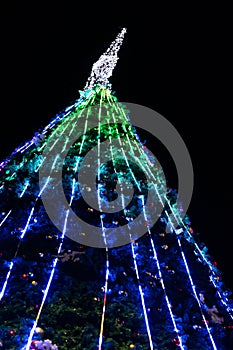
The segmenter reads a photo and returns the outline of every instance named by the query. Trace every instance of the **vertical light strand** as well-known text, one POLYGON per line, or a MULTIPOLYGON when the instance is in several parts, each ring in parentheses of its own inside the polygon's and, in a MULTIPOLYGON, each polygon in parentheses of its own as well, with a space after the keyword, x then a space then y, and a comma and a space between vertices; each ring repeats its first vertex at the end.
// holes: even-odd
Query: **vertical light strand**
POLYGON ((14 265, 14 261, 17 255, 21 245, 22 240, 26 232, 30 222, 32 215, 34 211, 35 206, 33 206, 27 220, 27 222, 24 228, 20 237, 20 239, 17 246, 14 256, 9 266, 9 269, 3 285, 2 289, 0 293, 0 301, 1 301, 5 293, 7 285, 13 269, 14 265))
MULTIPOLYGON (((46 187, 50 179, 50 176, 49 176, 46 181, 46 182, 41 190, 37 196, 35 200, 35 203, 31 210, 24 228, 20 236, 18 244, 11 263, 10 263, 8 272, 3 285, 2 289, 0 293, 0 300, 2 299, 5 293, 7 285, 13 269, 14 265, 14 260, 17 256, 22 243, 22 241, 26 233, 30 223, 32 216, 34 212, 37 201, 46 187)), ((10 210, 4 220, 1 224, 5 221, 10 214, 11 212, 11 210, 10 210)), ((55 165, 56 161, 56 157, 55 159, 52 168, 53 169, 55 165)), ((25 191, 23 190, 24 191, 20 194, 22 195, 23 192, 23 195, 25 191)), ((25 185, 25 187, 24 190, 26 187, 25 185)))
MULTIPOLYGON (((107 299, 108 282, 109 274, 109 256, 107 244, 106 240, 105 229, 103 221, 102 215, 100 215, 101 222, 102 234, 104 240, 106 256, 106 267, 105 278, 104 293, 103 306, 101 320, 99 338, 98 346, 98 350, 102 350, 103 335, 104 327, 105 315, 107 299)), ((98 160, 97 158, 98 166, 98 176, 97 174, 98 182, 97 193, 99 210, 101 213, 102 209, 99 184, 100 184, 100 154, 101 156, 100 147, 101 123, 101 119, 102 97, 102 91, 101 93, 100 104, 98 118, 98 145, 97 143, 98 151, 98 160)))
POLYGON ((10 210, 9 211, 5 216, 2 221, 1 220, 0 227, 1 227, 11 213, 12 211, 12 209, 10 210))
MULTIPOLYGON (((196 249, 195 252, 197 251, 197 253, 202 260, 206 263, 213 274, 214 274, 213 267, 210 261, 208 261, 197 244, 192 237, 192 236, 189 231, 189 229, 183 221, 180 216, 179 211, 177 215, 175 211, 172 207, 169 202, 169 207, 172 213, 176 220, 177 224, 184 228, 186 233, 191 239, 192 243, 196 249)), ((216 289, 217 290, 217 294, 219 298, 221 303, 226 307, 226 310, 230 318, 233 320, 233 309, 229 307, 229 306, 225 301, 219 290, 219 289, 213 278, 210 278, 210 281, 216 289)), ((176 233, 177 231, 178 230, 173 231, 176 233)))
MULTIPOLYGON (((185 349, 182 343, 182 339, 179 334, 179 330, 178 330, 174 316, 172 312, 171 305, 171 304, 168 297, 164 282, 163 278, 159 261, 152 236, 152 235, 149 225, 148 228, 148 232, 150 239, 151 244, 153 252, 154 258, 156 262, 157 267, 161 285, 164 293, 164 295, 167 305, 172 322, 174 327, 174 331, 176 332, 177 337, 179 341, 179 347, 184 350, 185 349)), ((145 208, 144 196, 140 196, 142 197, 143 208, 144 216, 147 223, 148 221, 148 220, 145 208)))
POLYGON ((11 274, 11 270, 12 270, 14 264, 12 260, 9 265, 9 269, 5 279, 5 281, 3 285, 2 289, 0 293, 0 301, 1 301, 4 295, 6 287, 7 287, 8 280, 11 274))
MULTIPOLYGON (((134 267, 137 279, 139 292, 144 316, 145 323, 147 331, 150 347, 151 350, 155 349, 154 348, 151 333, 148 317, 146 308, 145 304, 144 295, 141 285, 137 263, 137 260, 133 243, 132 236, 130 233, 131 246, 132 258, 133 256, 134 267)), ((130 172, 135 182, 140 191, 140 185, 136 179, 129 164, 127 159, 121 142, 119 132, 117 127, 116 130, 118 135, 118 139, 122 153, 126 162, 126 163, 130 170, 130 172)), ((122 208, 126 208, 125 207, 124 195, 121 193, 122 207, 122 208)), ((114 165, 115 162, 112 150, 112 144, 110 147, 113 165, 114 165)), ((123 192, 121 181, 119 177, 119 182, 121 191, 122 192, 123 192)), ((113 114, 114 123, 116 124, 116 121, 113 114)), ((111 133, 111 130, 110 126, 109 124, 109 129, 111 133)), ((111 135, 109 138, 111 143, 111 135)), ((128 225, 128 226, 130 230, 130 225, 128 225)), ((116 169, 114 167, 115 171, 116 173, 116 169)))
MULTIPOLYGON (((199 307, 202 318, 206 328, 211 342, 214 350, 218 350, 216 346, 206 319, 204 313, 203 313, 200 301, 197 295, 195 285, 192 279, 192 278, 188 264, 184 253, 182 247, 181 243, 179 238, 177 236, 177 240, 180 250, 183 260, 186 270, 191 286, 192 290, 199 307)), ((171 226, 175 229, 172 222, 171 223, 170 217, 167 211, 165 211, 165 213, 171 226)))
MULTIPOLYGON (((6 220, 8 218, 12 211, 12 210, 11 208, 5 216, 0 223, 0 228, 6 220)), ((28 183, 27 181, 20 195, 19 194, 19 198, 22 198, 26 190, 29 185, 29 181, 28 183)))

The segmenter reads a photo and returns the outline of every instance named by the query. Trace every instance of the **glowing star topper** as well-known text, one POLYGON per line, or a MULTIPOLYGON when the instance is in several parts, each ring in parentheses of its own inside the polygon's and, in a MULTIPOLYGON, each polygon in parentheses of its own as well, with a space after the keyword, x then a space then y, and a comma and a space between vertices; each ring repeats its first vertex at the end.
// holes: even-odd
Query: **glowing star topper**
POLYGON ((117 54, 120 48, 124 38, 124 34, 126 33, 126 28, 123 28, 116 38, 111 44, 107 50, 101 55, 98 61, 93 64, 92 70, 90 75, 85 86, 84 91, 87 90, 91 90, 97 83, 107 86, 109 86, 108 78, 111 77, 113 70, 115 67, 117 63, 118 58, 117 54))

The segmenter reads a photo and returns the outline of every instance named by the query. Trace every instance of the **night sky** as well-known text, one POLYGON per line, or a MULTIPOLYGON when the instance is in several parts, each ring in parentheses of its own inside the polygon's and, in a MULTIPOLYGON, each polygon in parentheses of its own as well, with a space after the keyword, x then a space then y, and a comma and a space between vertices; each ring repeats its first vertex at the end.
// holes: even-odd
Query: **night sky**
MULTIPOLYGON (((194 187, 192 200, 188 212, 194 230, 200 234, 223 274, 227 286, 233 289, 232 262, 232 199, 233 195, 232 182, 232 128, 230 124, 232 116, 232 24, 229 19, 229 9, 215 8, 211 7, 205 8, 163 8, 153 12, 148 9, 143 13, 138 10, 130 15, 124 12, 118 17, 103 19, 96 15, 93 22, 89 19, 86 13, 67 6, 66 11, 28 11, 6 10, 1 12, 1 122, 0 155, 1 159, 8 156, 18 145, 32 138, 35 132, 49 123, 53 117, 79 97, 79 90, 83 89, 93 64, 106 49, 122 27, 127 27, 127 33, 122 47, 119 53, 119 61, 110 80, 120 102, 136 103, 151 108, 170 121, 183 139, 189 151, 194 170, 194 187)), ((167 162, 164 168, 172 184, 173 165, 169 155, 165 155, 167 162)), ((157 146, 165 154, 162 146, 150 139, 146 143, 156 155, 157 146)))

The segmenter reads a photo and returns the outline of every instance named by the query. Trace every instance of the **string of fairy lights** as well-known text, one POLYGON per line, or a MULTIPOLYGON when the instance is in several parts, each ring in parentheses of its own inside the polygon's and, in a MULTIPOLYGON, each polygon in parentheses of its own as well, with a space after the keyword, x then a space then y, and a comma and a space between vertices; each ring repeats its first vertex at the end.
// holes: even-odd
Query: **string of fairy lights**
MULTIPOLYGON (((101 320, 99 339, 98 346, 98 350, 102 349, 103 336, 104 324, 106 307, 107 299, 108 284, 109 274, 109 251, 106 239, 105 228, 102 215, 100 215, 102 234, 104 241, 106 256, 106 269, 105 278, 104 291, 103 306, 101 320)), ((101 113, 102 97, 101 95, 98 117, 98 145, 97 143, 98 151, 98 156, 97 160, 98 164, 98 169, 97 178, 99 184, 100 182, 100 168, 101 164, 100 155, 100 145, 101 123, 101 113)), ((98 204, 99 210, 102 211, 101 198, 100 190, 99 185, 97 191, 98 204)))
MULTIPOLYGON (((134 264, 134 267, 137 279, 139 292, 145 321, 146 327, 149 343, 150 349, 154 349, 151 332, 148 318, 147 309, 145 304, 145 300, 143 291, 142 286, 140 280, 139 270, 137 262, 137 257, 135 252, 135 248, 132 236, 129 230, 131 250, 134 264)), ((121 195, 122 207, 125 208, 125 200, 123 192, 123 188, 120 176, 118 180, 120 185, 121 195)), ((117 136, 122 153, 125 160, 127 159, 126 155, 122 146, 120 135, 118 129, 119 128, 116 128, 117 136)), ((109 137, 110 145, 111 159, 114 166, 114 162, 115 158, 113 154, 113 147, 111 144, 112 138, 110 134, 109 137)), ((140 186, 138 182, 135 177, 136 176, 132 176, 139 190, 141 190, 140 186)), ((114 123, 116 123, 113 110, 112 112, 111 110, 111 115, 113 118, 114 123)), ((109 130, 111 135, 111 128, 109 118, 108 120, 109 130)), ((123 210, 127 218, 127 213, 124 208, 124 210, 123 210)), ((127 166, 131 169, 130 167, 128 162, 127 161, 127 166)), ((115 173, 117 172, 115 168, 114 167, 115 173)), ((131 170, 131 174, 133 174, 133 171, 131 170)), ((115 108, 115 103, 114 106, 115 108)), ((130 224, 129 227, 130 229, 130 224)))
MULTIPOLYGON (((131 235, 131 248, 134 264, 134 266, 137 278, 139 291, 141 299, 142 309, 143 307, 144 318, 146 326, 149 342, 150 348, 151 350, 155 348, 154 347, 151 332, 148 318, 147 309, 145 305, 145 301, 144 296, 143 289, 140 281, 139 270, 137 263, 137 257, 135 252, 135 248, 133 240, 131 235)), ((122 151, 123 156, 125 160, 127 159, 121 140, 120 134, 118 128, 116 128, 117 136, 118 142, 119 140, 119 145, 122 151)), ((122 184, 120 179, 119 177, 119 182, 122 194, 121 193, 122 203, 122 207, 125 208, 125 203, 122 184)), ((111 104, 113 104, 117 112, 116 104, 109 98, 108 101, 111 104)), ((113 155, 112 146, 111 149, 112 161, 114 165, 114 159, 115 159, 113 155)), ((139 190, 141 190, 140 186, 136 180, 133 176, 134 181, 135 181, 137 186, 139 186, 139 190)), ((112 111, 113 120, 116 125, 116 120, 114 116, 114 113, 112 111)), ((128 162, 127 161, 127 165, 130 169, 130 166, 128 162)), ((144 214, 145 220, 146 221, 148 220, 144 214)), ((111 135, 109 139, 111 143, 111 135)), ((127 216, 127 212, 125 212, 126 217, 127 216)), ((177 329, 176 325, 175 324, 175 329, 177 329)), ((181 349, 182 347, 182 341, 181 343, 181 349)), ((129 230, 130 228, 130 223, 129 225, 129 230)), ((116 173, 116 168, 115 171, 116 173)), ((132 174, 132 169, 131 172, 132 174)))

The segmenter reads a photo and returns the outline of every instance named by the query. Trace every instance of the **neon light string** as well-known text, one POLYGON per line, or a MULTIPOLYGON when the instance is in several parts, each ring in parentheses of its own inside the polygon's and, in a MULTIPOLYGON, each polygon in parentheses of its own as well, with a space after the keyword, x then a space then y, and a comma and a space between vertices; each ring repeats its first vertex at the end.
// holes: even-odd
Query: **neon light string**
POLYGON ((9 211, 5 216, 1 222, 0 225, 1 228, 2 225, 6 220, 12 211, 12 209, 10 210, 9 211))
POLYGON ((19 249, 21 245, 22 240, 26 232, 31 218, 34 211, 34 207, 33 206, 30 213, 26 224, 20 237, 19 243, 18 243, 16 251, 12 260, 10 264, 8 272, 3 286, 0 295, 0 299, 1 301, 3 297, 5 293, 5 292, 8 282, 9 279, 14 265, 14 260, 16 257, 18 253, 19 249))
POLYGON ((137 278, 139 291, 140 293, 141 301, 143 309, 145 322, 146 324, 147 332, 149 340, 150 348, 151 350, 155 349, 154 348, 152 340, 150 328, 149 324, 148 317, 145 304, 144 297, 144 293, 143 293, 139 277, 138 267, 137 266, 136 255, 134 249, 133 243, 131 243, 131 248, 134 261, 134 265, 137 278))
MULTIPOLYGON (((178 221, 177 216, 178 216, 179 217, 180 215, 178 211, 178 215, 177 215, 174 210, 169 203, 169 206, 177 222, 181 224, 179 225, 182 226, 191 239, 192 240, 192 244, 195 246, 196 250, 193 251, 196 252, 198 256, 202 258, 204 262, 208 265, 209 268, 212 272, 214 276, 215 274, 215 270, 214 272, 213 267, 210 261, 208 261, 197 244, 194 240, 192 236, 189 231, 189 229, 181 219, 178 221)), ((217 294, 222 304, 226 307, 226 311, 227 311, 229 316, 233 321, 233 310, 225 301, 225 300, 229 300, 226 298, 224 299, 219 290, 220 289, 221 290, 217 284, 215 282, 213 278, 212 279, 210 275, 210 281, 217 290, 217 294)), ((184 237, 184 238, 188 239, 185 237, 184 237)))
MULTIPOLYGON (((100 141, 101 125, 101 116, 102 100, 102 94, 101 92, 100 103, 100 104, 98 116, 98 145, 97 143, 98 151, 98 176, 97 174, 98 178, 98 183, 100 180, 100 141)), ((101 202, 100 201, 100 197, 98 194, 99 206, 101 202)), ((100 209, 101 211, 101 208, 100 209)))
MULTIPOLYGON (((203 321, 205 325, 211 342, 214 349, 217 350, 214 340, 211 334, 210 329, 208 325, 204 314, 202 310, 201 304, 197 295, 195 285, 192 279, 189 267, 183 251, 181 243, 179 238, 177 236, 177 240, 180 250, 185 266, 190 283, 195 297, 198 304, 203 321)), ((167 211, 165 211, 166 215, 171 226, 175 229, 173 224, 170 219, 169 215, 167 211)))
MULTIPOLYGON (((149 341, 151 349, 153 349, 153 345, 152 340, 147 313, 145 305, 144 296, 141 285, 139 275, 137 264, 136 256, 133 243, 131 243, 132 257, 133 255, 135 269, 139 287, 139 291, 144 314, 144 317, 146 325, 149 341)), ((123 148, 122 145, 119 133, 118 128, 116 128, 117 136, 118 134, 118 139, 124 158, 132 176, 140 192, 141 188, 140 185, 137 181, 129 164, 123 148)), ((124 209, 125 207, 124 198, 123 193, 121 196, 122 200, 122 205, 124 209)), ((114 116, 114 113, 112 113, 113 119, 114 119, 114 123, 116 123, 116 120, 114 116)), ((112 160, 114 164, 114 158, 112 154, 112 160)), ((132 237, 130 233, 131 242, 132 241, 132 237)), ((130 230, 130 225, 128 225, 128 226, 130 230)), ((115 102, 114 104, 113 102, 114 106, 115 108, 115 102)), ((112 146, 111 148, 111 153, 112 151, 112 146)), ((120 184, 120 180, 119 178, 119 182, 120 184)))
POLYGON ((82 140, 80 148, 80 152, 81 154, 82 150, 86 135, 85 137, 86 133, 87 127, 87 118, 85 121, 84 132, 82 136, 82 140))
MULTIPOLYGON (((179 340, 179 347, 184 350, 185 349, 182 343, 182 339, 179 334, 179 330, 178 330, 174 316, 172 312, 171 305, 166 290, 160 265, 158 257, 153 240, 151 231, 149 225, 147 225, 147 227, 150 239, 151 244, 153 251, 154 258, 156 262, 157 267, 161 285, 164 293, 164 295, 167 305, 170 315, 174 328, 175 333, 176 331, 176 335, 179 340)), ((143 209, 145 219, 146 223, 148 220, 145 208, 144 196, 141 196, 142 199, 143 209)))
MULTIPOLYGON (((27 181, 20 195, 19 194, 19 198, 22 198, 25 192, 29 185, 29 181, 28 183, 27 181)), ((9 212, 8 212, 0 223, 0 228, 2 225, 6 220, 11 213, 12 211, 12 209, 10 209, 9 212)))
MULTIPOLYGON (((137 279, 139 292, 144 315, 144 318, 146 326, 149 341, 150 347, 151 350, 153 350, 154 349, 152 339, 147 313, 145 304, 144 295, 141 285, 139 275, 135 250, 131 233, 129 233, 131 242, 131 250, 134 263, 134 266, 137 279)), ((115 162, 112 149, 112 145, 110 145, 110 149, 112 158, 113 165, 113 167, 115 162)), ((124 197, 123 193, 121 194, 122 206, 124 208, 125 208, 125 204, 124 197)), ((122 193, 123 191, 121 181, 119 177, 119 182, 121 191, 122 193)), ((109 135, 110 143, 112 143, 112 139, 109 135)), ((122 153, 125 155, 124 149, 120 148, 122 149, 122 153)), ((131 228, 129 224, 128 223, 129 231, 131 228)), ((119 133, 117 128, 116 129, 119 137, 119 133)), ((109 127, 111 133, 111 129, 110 124, 109 127)), ((122 147, 122 145, 120 142, 120 146, 122 147)), ((115 172, 116 172, 115 166, 114 168, 115 172)), ((131 168, 131 172, 132 174, 132 170, 131 168)), ((123 210, 125 213, 125 209, 123 210)), ((136 181, 135 177, 134 178, 136 181)), ((109 124, 109 120, 108 123, 109 124)))
MULTIPOLYGON (((12 209, 10 209, 8 213, 7 213, 3 219, 0 224, 0 228, 2 225, 6 220, 11 213, 12 211, 12 209)), ((23 198, 22 197, 24 194, 26 190, 29 185, 29 183, 27 182, 24 187, 24 188, 22 192, 19 196, 19 198, 23 198)))
MULTIPOLYGON (((32 216, 35 208, 35 205, 31 210, 31 211, 30 213, 26 224, 20 237, 21 240, 20 240, 19 244, 21 244, 22 240, 24 237, 27 230, 32 216)), ((38 198, 37 196, 37 198, 36 201, 38 198)))
POLYGON ((42 146, 39 148, 38 149, 38 150, 40 153, 45 146, 46 146, 46 142, 44 142, 42 146))
POLYGON ((30 147, 34 144, 34 141, 29 142, 26 146, 27 147, 23 147, 25 148, 20 151, 22 154, 24 152, 30 147))
MULTIPOLYGON (((99 350, 103 349, 102 348, 103 337, 104 325, 106 308, 107 298, 108 285, 109 273, 109 260, 108 251, 108 247, 105 248, 106 252, 106 269, 105 276, 104 293, 103 304, 101 320, 99 336, 98 349, 99 350)), ((106 244, 105 227, 104 227, 102 218, 100 215, 101 220, 101 224, 103 236, 105 240, 105 246, 106 244)))
MULTIPOLYGON (((53 267, 51 271, 49 279, 47 285, 45 289, 43 298, 39 309, 37 315, 30 332, 29 335, 28 340, 26 345, 25 350, 30 350, 32 339, 36 328, 38 324, 38 321, 40 317, 43 307, 45 302, 51 285, 55 270, 57 264, 58 258, 55 258, 53 262, 53 267)), ((69 213, 70 209, 68 209, 66 213, 66 215, 63 230, 62 238, 63 240, 66 230, 66 226, 69 213)), ((60 252, 61 248, 63 242, 61 242, 58 250, 58 254, 60 252)))
MULTIPOLYGON (((106 256, 106 267, 105 280, 104 291, 103 306, 101 320, 99 338, 98 346, 98 350, 102 350, 103 335, 104 327, 105 315, 107 299, 108 282, 109 274, 109 260, 108 249, 106 240, 105 229, 103 221, 102 215, 100 215, 101 222, 102 234, 104 240, 106 256)), ((98 185, 100 182, 100 135, 101 129, 100 131, 101 123, 101 118, 102 98, 102 94, 101 94, 99 111, 98 118, 98 161, 98 185)), ((98 186, 97 194, 98 198, 98 203, 100 213, 102 210, 100 192, 99 184, 98 186)))
POLYGON ((1 301, 4 295, 6 287, 7 287, 8 280, 11 274, 11 271, 13 267, 14 263, 12 262, 10 262, 9 269, 7 275, 5 279, 5 281, 2 288, 0 295, 0 301, 1 301))
POLYGON ((25 192, 29 185, 29 181, 28 183, 27 181, 22 192, 19 197, 20 198, 22 198, 25 192))
MULTIPOLYGON (((149 341, 150 347, 151 350, 155 349, 154 348, 152 340, 151 332, 149 322, 146 308, 145 303, 144 295, 141 284, 140 280, 138 267, 137 264, 137 260, 135 252, 135 250, 133 242, 132 236, 130 233, 131 245, 131 249, 134 262, 134 266, 138 283, 138 285, 141 301, 142 306, 143 310, 146 327, 149 341)), ((122 195, 121 195, 123 203, 124 201, 124 196, 122 195)), ((129 229, 130 229, 130 225, 128 224, 129 229)))
MULTIPOLYGON (((38 166, 35 170, 35 173, 37 173, 42 165, 46 159, 46 157, 43 157, 41 160, 41 162, 39 162, 38 166)), ((46 144, 45 142, 44 145, 40 148, 43 148, 46 144)))
POLYGON ((15 171, 11 176, 11 180, 12 179, 15 177, 16 173, 15 171))

